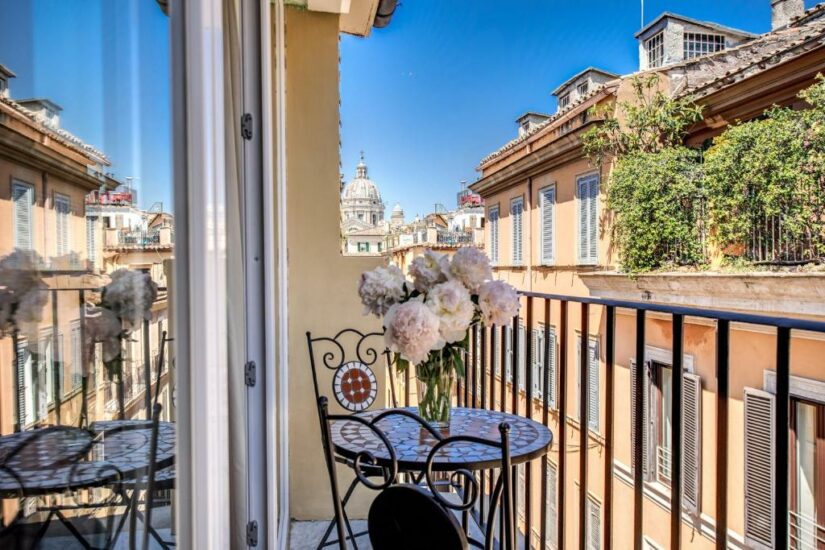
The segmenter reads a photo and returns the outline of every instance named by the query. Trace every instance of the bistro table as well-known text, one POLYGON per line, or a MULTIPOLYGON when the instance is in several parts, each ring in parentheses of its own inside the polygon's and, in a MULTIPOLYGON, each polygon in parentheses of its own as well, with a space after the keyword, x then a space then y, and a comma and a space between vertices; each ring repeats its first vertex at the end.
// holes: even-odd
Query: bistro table
MULTIPOLYGON (((510 452, 513 466, 546 455, 552 441, 552 433, 546 426, 533 420, 513 414, 490 410, 458 407, 452 409, 449 431, 442 434, 446 437, 462 435, 473 436, 494 441, 500 441, 499 425, 506 421, 510 426, 510 452)), ((431 434, 412 418, 400 415, 393 415, 378 421, 376 425, 392 444, 400 471, 422 471, 426 466, 428 455, 437 441, 431 434)), ((379 466, 392 467, 389 451, 379 438, 366 426, 354 421, 338 420, 332 423, 331 430, 332 441, 336 452, 345 458, 354 459, 360 453, 366 451, 373 455, 379 466)), ((433 461, 433 470, 448 471, 461 469, 480 470, 501 467, 501 449, 481 444, 460 441, 440 449, 433 461)), ((365 419, 369 419, 387 410, 381 409, 357 414, 365 419)), ((415 406, 405 409, 417 414, 415 406)))
MULTIPOLYGON (((65 426, 46 434, 48 428, 15 433, 0 437, 0 498, 12 498, 21 494, 28 496, 58 493, 65 490, 101 486, 114 483, 119 479, 128 479, 144 474, 149 465, 151 423, 145 420, 114 420, 91 423, 89 431, 65 426), (91 450, 91 459, 82 455, 91 450), (91 443, 94 436, 98 440, 91 443)), ((175 423, 160 422, 159 427, 156 467, 158 471, 173 465, 175 456, 175 423)))

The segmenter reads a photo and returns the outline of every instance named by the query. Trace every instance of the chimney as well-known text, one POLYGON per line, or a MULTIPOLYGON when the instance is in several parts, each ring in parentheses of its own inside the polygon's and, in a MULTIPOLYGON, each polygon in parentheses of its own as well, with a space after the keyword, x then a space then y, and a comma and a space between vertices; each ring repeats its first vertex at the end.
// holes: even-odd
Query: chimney
POLYGON ((802 16, 805 11, 804 0, 771 0, 772 16, 772 30, 776 30, 788 26, 794 18, 802 16))

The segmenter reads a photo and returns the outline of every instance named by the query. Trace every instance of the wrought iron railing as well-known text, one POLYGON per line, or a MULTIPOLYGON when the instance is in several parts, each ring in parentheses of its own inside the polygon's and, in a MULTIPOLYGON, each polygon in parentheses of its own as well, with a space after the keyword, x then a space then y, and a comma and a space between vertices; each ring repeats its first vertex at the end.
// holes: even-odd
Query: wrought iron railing
MULTIPOLYGON (((711 484, 715 501, 713 517, 702 530, 718 549, 726 548, 737 536, 729 531, 730 432, 742 432, 729 421, 730 395, 730 350, 732 322, 755 325, 773 333, 776 380, 772 413, 774 426, 789 426, 790 384, 790 347, 792 334, 805 330, 825 335, 825 322, 744 313, 585 297, 523 292, 521 316, 513 319, 514 325, 523 324, 527 330, 543 331, 545 341, 558 341, 554 380, 557 396, 552 406, 554 418, 562 419, 555 428, 553 449, 558 461, 551 466, 549 459, 525 468, 523 488, 516 485, 515 492, 526 491, 523 500, 516 495, 515 502, 523 502, 524 512, 519 522, 522 548, 567 547, 571 539, 578 542, 570 547, 585 548, 592 544, 594 531, 601 540, 601 549, 626 547, 613 541, 615 520, 630 522, 634 548, 641 549, 645 541, 643 501, 651 496, 643 468, 637 467, 624 474, 634 493, 630 501, 615 502, 613 487, 619 474, 614 463, 615 427, 616 339, 617 311, 630 315, 636 332, 631 336, 635 357, 645 357, 647 339, 646 326, 649 318, 670 320, 672 372, 683 372, 686 318, 698 318, 704 324, 713 323, 715 334, 715 360, 714 411, 716 421, 711 484), (599 403, 605 415, 598 434, 578 427, 590 424, 589 377, 581 376, 578 387, 578 415, 575 403, 569 403, 568 384, 578 371, 587 373, 589 354, 580 353, 576 364, 576 334, 591 334, 591 329, 598 331, 603 346, 599 354, 603 372, 599 403), (594 476, 607 480, 600 502, 601 525, 599 530, 592 529, 593 500, 587 495, 588 479, 594 476), (599 445, 600 472, 591 471, 596 453, 579 452, 592 447, 594 437, 599 445), (548 479, 556 480, 555 501, 548 504, 548 479), (590 326, 591 314, 601 313, 599 326, 590 326), (579 492, 578 498, 565 500, 570 489, 579 492), (578 327, 571 324, 574 308, 578 310, 578 327), (578 453, 575 463, 568 455, 578 453), (537 508, 535 496, 540 496, 540 504, 537 508), (523 533, 531 533, 529 542, 523 533)), ((543 388, 550 388, 550 346, 543 346, 542 368, 512 368, 502 379, 503 364, 519 365, 519 357, 533 358, 533 338, 521 338, 507 327, 477 329, 470 342, 465 380, 457 388, 457 405, 492 409, 524 415, 551 426, 550 391, 537 398, 533 378, 538 373, 543 379, 543 388)), ((678 550, 682 544, 684 465, 691 458, 683 455, 683 377, 673 376, 670 417, 672 426, 670 451, 661 454, 670 482, 669 509, 670 538, 666 546, 678 550)), ((790 545, 793 517, 789 512, 789 484, 781 481, 771 486, 769 511, 758 519, 770 525, 768 545, 780 549, 790 545)), ((789 479, 789 437, 776 437, 769 454, 776 481, 789 479)), ((643 464, 643 430, 634 430, 631 439, 632 464, 643 464)), ((401 389, 405 404, 414 404, 409 371, 401 389)), ((631 417, 635 426, 644 426, 643 407, 636 406, 631 417)), ((478 479, 484 495, 489 493, 491 475, 482 472, 478 479)), ((643 376, 634 377, 635 396, 643 393, 643 376)), ((484 499, 480 499, 477 521, 484 517, 484 499)))
POLYGON ((818 550, 825 547, 825 526, 818 523, 815 519, 803 514, 791 511, 789 525, 789 546, 795 550, 818 550))
POLYGON ((769 216, 765 215, 753 219, 746 252, 749 260, 758 264, 786 264, 791 265, 815 262, 825 260, 825 235, 822 231, 821 224, 811 224, 799 232, 793 233, 789 231, 781 216, 769 216))
POLYGON ((472 244, 473 240, 473 235, 471 233, 456 231, 449 231, 439 230, 437 233, 437 244, 455 245, 472 244))
POLYGON ((672 469, 671 453, 669 449, 661 446, 656 446, 656 463, 657 477, 660 481, 669 485, 671 481, 672 469))

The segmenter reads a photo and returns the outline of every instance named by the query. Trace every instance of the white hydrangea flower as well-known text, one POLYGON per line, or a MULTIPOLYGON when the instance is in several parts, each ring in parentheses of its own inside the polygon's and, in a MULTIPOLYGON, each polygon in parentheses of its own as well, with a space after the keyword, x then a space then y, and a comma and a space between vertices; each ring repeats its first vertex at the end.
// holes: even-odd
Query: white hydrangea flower
POLYGON ((405 278, 402 272, 397 266, 392 265, 387 267, 378 267, 361 275, 358 287, 358 293, 364 306, 364 313, 371 313, 377 316, 384 315, 391 306, 401 301, 404 296, 404 288, 405 278))
POLYGON ((443 339, 448 343, 458 342, 464 340, 475 313, 475 307, 471 299, 471 295, 465 286, 457 280, 452 280, 435 286, 427 295, 426 304, 438 317, 440 325, 440 333, 443 339))
POLYGON ((407 302, 391 306, 384 319, 385 339, 388 348, 397 353, 414 365, 424 362, 431 351, 442 348, 444 343, 439 331, 440 322, 437 316, 420 300, 412 300, 407 302))
POLYGON ((96 307, 87 310, 86 317, 86 334, 85 334, 87 346, 91 346, 97 343, 102 343, 103 354, 102 359, 105 362, 109 362, 118 356, 121 352, 121 338, 123 334, 123 326, 121 321, 115 313, 108 309, 103 307, 96 307))
POLYGON ((473 293, 477 293, 481 285, 492 278, 492 270, 487 255, 476 247, 463 247, 456 252, 451 261, 449 275, 458 280, 468 288, 473 293))
POLYGON ((431 249, 427 249, 422 256, 415 258, 411 263, 409 269, 409 274, 413 279, 413 283, 416 289, 420 292, 427 292, 436 285, 446 281, 449 270, 449 259, 446 255, 438 254, 431 249))
POLYGON ((110 274, 111 281, 103 290, 103 305, 110 310, 124 322, 126 330, 133 330, 139 327, 143 320, 151 320, 151 307, 157 296, 157 286, 152 280, 148 273, 121 268, 110 274))
POLYGON ((481 310, 483 322, 488 326, 496 325, 500 326, 509 324, 518 313, 520 305, 519 297, 517 291, 510 285, 502 281, 495 280, 484 283, 479 290, 479 306, 481 310))

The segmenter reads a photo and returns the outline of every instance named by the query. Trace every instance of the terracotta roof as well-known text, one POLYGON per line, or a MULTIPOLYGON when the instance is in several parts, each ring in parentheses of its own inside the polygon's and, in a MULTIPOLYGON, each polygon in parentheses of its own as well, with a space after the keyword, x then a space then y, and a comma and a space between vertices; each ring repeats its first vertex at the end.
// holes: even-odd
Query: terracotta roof
POLYGON ((99 160, 103 164, 110 165, 110 161, 106 155, 101 151, 86 143, 66 130, 59 128, 51 128, 38 121, 34 113, 11 98, 4 97, 0 97, 0 102, 8 106, 22 116, 30 120, 33 124, 37 126, 38 130, 48 134, 53 138, 67 146, 76 150, 87 156, 92 156, 99 160))
POLYGON ((618 81, 612 81, 596 86, 586 94, 566 107, 558 111, 540 124, 538 124, 522 135, 508 142, 500 148, 481 159, 477 168, 478 171, 486 164, 499 157, 521 144, 525 142, 545 129, 551 126, 563 116, 595 96, 603 90, 615 84, 618 81))
POLYGON ((804 20, 774 31, 766 33, 755 39, 739 46, 670 66, 664 70, 675 84, 675 88, 680 95, 690 95, 699 98, 732 84, 750 77, 804 54, 813 49, 825 46, 825 17, 821 18, 811 17, 817 14, 825 14, 825 4, 820 4, 807 12, 804 20))

